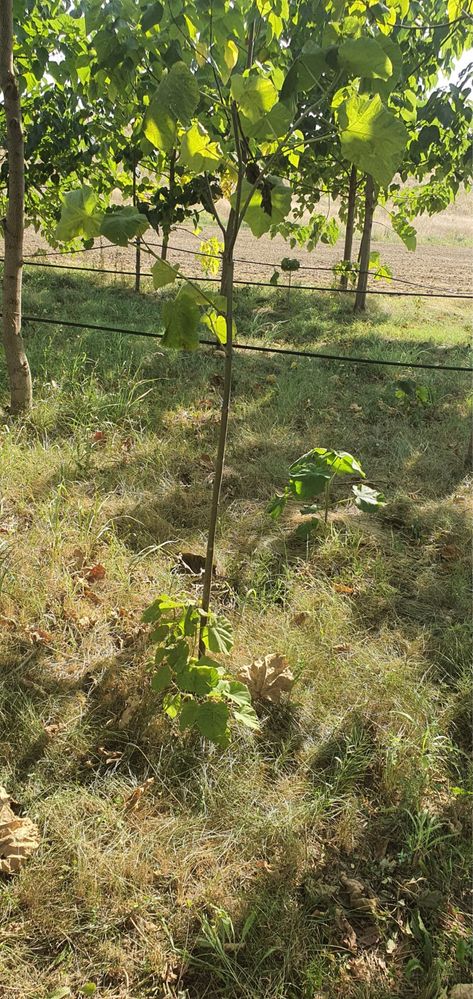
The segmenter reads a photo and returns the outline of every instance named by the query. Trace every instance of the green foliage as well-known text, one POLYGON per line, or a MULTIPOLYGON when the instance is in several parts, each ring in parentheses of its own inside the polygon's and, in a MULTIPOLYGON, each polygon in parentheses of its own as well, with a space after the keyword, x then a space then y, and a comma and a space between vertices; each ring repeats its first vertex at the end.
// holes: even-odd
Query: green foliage
POLYGON ((296 271, 300 269, 300 261, 296 258, 292 258, 286 257, 282 259, 280 264, 282 271, 287 272, 292 272, 296 271))
MULTIPOLYGON (((289 500, 307 501, 300 509, 301 514, 310 516, 324 510, 326 523, 330 501, 330 485, 335 476, 356 475, 365 479, 365 474, 358 460, 349 453, 322 448, 315 448, 298 458, 290 467, 288 481, 283 493, 273 498, 266 510, 275 521, 281 516, 289 500), (324 504, 320 508, 317 502, 311 502, 324 495, 324 504)), ((384 496, 363 484, 352 486, 356 504, 361 509, 367 512, 384 505, 384 496)), ((309 533, 318 522, 311 519, 309 533)))
POLYGON ((223 243, 219 241, 216 237, 212 237, 201 242, 200 247, 200 251, 201 255, 200 260, 201 267, 204 273, 210 275, 215 275, 219 272, 221 260, 220 259, 223 248, 223 243))
POLYGON ((229 654, 233 644, 232 628, 228 620, 212 613, 205 615, 203 610, 187 599, 175 599, 167 595, 161 595, 143 612, 143 621, 152 627, 150 641, 157 646, 154 663, 157 668, 151 679, 151 687, 158 694, 163 694, 163 711, 172 719, 178 719, 181 731, 191 728, 195 729, 204 737, 222 747, 227 746, 230 740, 232 720, 257 731, 259 724, 247 686, 233 678, 220 663, 206 654, 200 656, 197 652, 198 637, 210 653, 229 654))
POLYGON ((172 283, 180 276, 178 268, 171 265, 165 260, 157 259, 152 267, 153 283, 155 289, 158 289, 172 283))
POLYGON ((386 81, 392 75, 393 67, 391 60, 377 40, 371 37, 348 38, 340 47, 338 51, 338 61, 347 71, 361 77, 376 77, 386 81))
POLYGON ((187 286, 182 286, 175 299, 168 301, 163 305, 162 314, 164 325, 164 335, 162 339, 163 345, 173 349, 188 350, 195 350, 198 346, 198 334, 197 330, 200 319, 200 312, 194 296, 187 286))
POLYGON ((111 209, 105 213, 102 219, 100 233, 111 242, 121 246, 126 246, 133 239, 143 234, 148 227, 148 221, 134 206, 126 206, 122 208, 111 209))
POLYGON ((65 194, 62 206, 61 219, 57 226, 55 236, 60 241, 69 242, 80 235, 86 238, 92 238, 100 234, 102 219, 102 213, 97 213, 97 196, 91 188, 84 186, 79 189, 65 194))
POLYGON ((372 97, 353 96, 341 105, 338 111, 341 146, 344 157, 368 174, 382 187, 387 187, 400 164, 407 140, 407 131, 405 125, 389 110, 383 106, 379 94, 372 97))
POLYGON ((400 379, 394 383, 394 393, 396 398, 403 404, 407 406, 416 406, 427 407, 432 404, 432 394, 429 387, 418 383, 412 379, 400 379))
POLYGON ((169 152, 175 141, 178 121, 187 124, 190 120, 197 106, 199 99, 199 91, 197 82, 195 77, 183 62, 175 62, 163 77, 147 110, 145 122, 145 134, 149 141, 158 149, 169 152))

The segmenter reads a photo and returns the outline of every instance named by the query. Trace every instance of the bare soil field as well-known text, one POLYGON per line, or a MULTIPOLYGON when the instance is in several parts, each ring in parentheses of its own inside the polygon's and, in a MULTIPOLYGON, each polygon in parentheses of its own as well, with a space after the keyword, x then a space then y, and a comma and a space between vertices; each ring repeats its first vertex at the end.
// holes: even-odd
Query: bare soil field
MULTIPOLYGON (((380 253, 381 261, 390 267, 394 277, 405 282, 405 290, 415 290, 415 284, 425 285, 427 290, 451 291, 455 293, 471 292, 473 271, 473 197, 464 193, 445 211, 430 218, 426 216, 419 218, 416 224, 418 235, 417 250, 409 252, 393 231, 386 208, 378 208, 375 218, 375 235, 372 248, 380 253)), ((296 276, 296 283, 323 286, 331 285, 333 279, 331 268, 343 255, 343 242, 341 237, 335 246, 328 246, 321 243, 310 253, 297 247, 292 250, 281 237, 256 239, 244 225, 236 242, 236 280, 268 281, 283 256, 292 255, 301 261, 301 270, 296 276)), ((204 222, 201 233, 196 237, 190 227, 176 227, 171 236, 168 259, 180 264, 184 272, 191 276, 201 274, 199 258, 192 256, 192 251, 198 251, 201 241, 220 234, 218 228, 211 222, 204 222)), ((134 267, 134 248, 113 248, 104 242, 91 252, 73 255, 71 265, 84 265, 115 270, 128 269, 134 267)), ((46 244, 33 230, 29 230, 26 237, 25 255, 49 250, 46 244)), ((322 202, 319 210, 336 214, 336 208, 322 202)), ((375 288, 389 287, 389 283, 376 281, 375 288)), ((142 263, 143 270, 148 270, 146 255, 142 263)), ((149 240, 156 247, 157 237, 149 240)), ((356 240, 355 255, 359 248, 356 240)))

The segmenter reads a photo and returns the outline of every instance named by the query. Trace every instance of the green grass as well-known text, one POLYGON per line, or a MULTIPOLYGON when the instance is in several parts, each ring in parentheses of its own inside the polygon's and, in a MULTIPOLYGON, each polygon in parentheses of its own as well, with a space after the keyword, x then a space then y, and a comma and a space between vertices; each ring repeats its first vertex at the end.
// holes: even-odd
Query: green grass
MULTIPOLYGON (((0 428, 1 481, 0 552, 0 779, 42 829, 42 846, 17 877, 1 883, 0 994, 7 999, 47 999, 61 986, 79 998, 84 983, 95 982, 97 999, 442 999, 452 984, 471 979, 467 888, 469 867, 470 625, 467 469, 470 379, 466 374, 409 371, 239 353, 235 359, 233 407, 217 546, 218 602, 235 628, 234 667, 271 652, 286 653, 297 679, 289 705, 265 710, 260 735, 239 732, 226 752, 177 734, 148 686, 148 644, 139 616, 154 594, 166 590, 193 592, 190 581, 171 572, 177 551, 204 551, 220 398, 222 356, 210 349, 184 356, 165 353, 151 340, 31 324, 27 328, 28 352, 35 378, 35 410, 24 422, 4 416, 0 428), (389 501, 380 515, 334 514, 326 531, 307 544, 297 540, 293 515, 274 526, 265 513, 266 503, 284 482, 290 460, 317 444, 353 452, 389 501), (393 381, 408 374, 431 388, 433 403, 425 409, 404 408, 394 396, 393 381), (81 561, 105 566, 105 579, 84 589, 77 568, 81 561), (357 908, 345 878, 357 879, 373 902, 374 915, 357 908), (128 794, 150 776, 155 781, 135 812, 123 807, 128 794)), ((237 296, 238 337, 243 340, 411 361, 469 363, 468 310, 461 304, 418 299, 370 301, 367 318, 353 320, 346 299, 293 292, 288 309, 284 294, 241 290, 237 296)), ((39 270, 26 278, 24 312, 160 331, 160 296, 135 296, 125 288, 39 270)))

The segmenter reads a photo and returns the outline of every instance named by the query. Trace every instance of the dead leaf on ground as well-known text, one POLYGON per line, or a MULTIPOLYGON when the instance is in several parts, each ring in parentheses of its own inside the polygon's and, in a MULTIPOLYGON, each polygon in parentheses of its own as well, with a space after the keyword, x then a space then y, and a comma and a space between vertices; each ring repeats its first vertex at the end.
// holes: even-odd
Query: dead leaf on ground
POLYGON ((43 728, 45 733, 48 737, 52 738, 59 733, 66 729, 66 725, 63 723, 44 723, 43 728))
POLYGON ((343 653, 347 653, 351 651, 351 646, 348 644, 341 644, 334 646, 334 647, 333 651, 341 654, 343 653))
POLYGON ((134 715, 142 703, 142 697, 137 696, 128 700, 122 713, 118 720, 117 726, 119 730, 126 728, 134 715))
POLYGON ((344 584, 334 583, 333 588, 335 592, 343 594, 352 595, 354 592, 354 587, 344 584))
POLYGON ((439 553, 441 559, 449 561, 452 561, 460 559, 463 556, 464 552, 458 545, 454 544, 446 544, 440 548, 439 553))
POLYGON ((366 886, 357 880, 348 878, 345 874, 341 874, 340 881, 349 896, 349 903, 350 909, 359 913, 374 917, 377 913, 377 903, 375 898, 369 894, 366 886))
POLYGON ((52 637, 51 633, 41 628, 32 627, 27 629, 27 633, 30 640, 33 644, 37 645, 41 645, 48 644, 52 642, 52 637))
POLYGON ((125 811, 128 812, 136 810, 143 796, 151 787, 154 783, 154 778, 149 778, 141 785, 137 786, 129 796, 125 799, 124 803, 125 811))
POLYGON ((453 987, 449 995, 449 999, 473 999, 473 983, 466 983, 464 984, 458 984, 453 987))
POLYGON ((252 695, 256 699, 265 699, 275 704, 279 703, 283 694, 290 692, 294 683, 294 677, 289 667, 286 657, 278 654, 271 654, 256 660, 241 669, 238 674, 238 679, 247 684, 252 695))
POLYGON ((0 616, 0 627, 10 630, 12 630, 18 627, 18 622, 13 618, 1 615, 0 616))
POLYGON ((102 601, 98 595, 94 591, 87 587, 83 591, 83 595, 95 605, 100 605, 102 601))
POLYGON ((342 943, 353 953, 357 953, 357 935, 353 927, 347 919, 341 909, 337 908, 335 910, 335 921, 338 928, 343 932, 342 943))
POLYGON ((84 575, 85 579, 89 582, 94 582, 103 580, 106 576, 106 572, 105 567, 99 563, 89 567, 84 568, 84 575))
POLYGON ((310 619, 310 614, 307 612, 300 612, 293 616, 291 620, 291 624, 300 627, 307 623, 310 619))
POLYGON ((11 799, 4 788, 0 786, 0 872, 6 874, 12 874, 17 872, 27 859, 40 845, 40 837, 38 827, 28 818, 21 818, 16 816, 10 807, 11 799))
POLYGON ((117 764, 122 758, 124 752, 110 750, 103 746, 99 746, 97 752, 102 758, 106 765, 117 764))
POLYGON ((93 442, 96 443, 101 444, 105 443, 106 439, 106 434, 104 431, 100 430, 96 430, 93 435, 93 442))

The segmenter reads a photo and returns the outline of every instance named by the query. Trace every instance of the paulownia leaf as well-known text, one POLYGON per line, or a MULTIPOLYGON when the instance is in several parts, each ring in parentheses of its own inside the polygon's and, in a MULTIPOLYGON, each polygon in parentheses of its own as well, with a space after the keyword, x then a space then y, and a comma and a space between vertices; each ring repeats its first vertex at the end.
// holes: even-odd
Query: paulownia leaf
POLYGON ((198 336, 197 329, 200 318, 200 312, 193 298, 185 292, 187 288, 183 287, 174 300, 165 303, 162 310, 162 314, 165 330, 162 340, 163 345, 173 349, 188 350, 195 350, 198 346, 198 336))
POLYGON ((68 242, 79 236, 92 238, 100 234, 103 213, 96 211, 97 203, 97 198, 93 190, 86 185, 78 189, 65 194, 63 200, 60 221, 56 227, 55 238, 59 241, 68 242))
POLYGON ((284 81, 280 96, 283 101, 299 92, 309 92, 317 83, 320 77, 328 69, 326 58, 328 50, 321 48, 314 43, 308 43, 301 55, 297 58, 291 67, 284 81))
POLYGON ((162 4, 158 0, 146 7, 141 18, 141 26, 144 31, 148 31, 161 21, 164 9, 162 4))
POLYGON ((372 97, 362 96, 352 96, 339 107, 338 112, 341 146, 344 157, 372 177, 382 187, 387 187, 400 163, 406 145, 408 133, 404 124, 382 104, 381 98, 377 94, 372 97))
POLYGON ((386 52, 375 38, 365 37, 347 39, 338 49, 338 63, 353 75, 365 77, 376 77, 386 81, 392 75, 393 69, 392 63, 386 52))
POLYGON ((386 504, 385 498, 383 494, 371 488, 365 484, 352 486, 352 490, 355 496, 355 504, 357 507, 365 512, 370 512, 386 504))
POLYGON ((176 136, 176 123, 180 121, 186 123, 190 120, 197 106, 199 99, 199 91, 197 81, 184 62, 176 62, 162 79, 146 113, 144 129, 146 138, 157 148, 168 153, 174 144, 176 136))
POLYGON ((222 315, 218 314, 216 310, 212 309, 207 312, 202 318, 202 321, 219 341, 220 343, 225 344, 227 339, 226 317, 222 315))
MULTIPOLYGON (((268 196, 267 200, 262 191, 258 189, 254 192, 245 213, 244 218, 254 236, 258 237, 269 231, 270 227, 279 223, 289 214, 291 208, 292 196, 291 188, 278 177, 271 175, 267 179, 267 188, 268 196)), ((242 203, 244 206, 251 189, 250 183, 246 180, 242 186, 242 203)), ((233 208, 235 205, 235 194, 230 199, 233 208)))
POLYGON ((197 173, 214 170, 221 159, 221 153, 217 144, 211 141, 209 135, 198 122, 194 122, 183 138, 180 149, 179 161, 191 170, 197 173))
POLYGON ((228 706, 222 701, 209 699, 206 703, 198 704, 194 722, 201 735, 220 746, 224 746, 228 745, 230 734, 228 723, 230 714, 228 706))
POLYGON ((222 653, 228 653, 231 649, 233 645, 233 634, 231 624, 225 617, 209 614, 207 621, 202 630, 202 639, 205 645, 211 652, 222 653))
POLYGON ((127 246, 130 240, 143 234, 149 226, 148 219, 133 206, 126 206, 121 208, 110 210, 103 215, 100 233, 112 243, 122 246, 127 246))
POLYGON ((273 654, 256 660, 249 665, 242 668, 238 674, 238 678, 248 686, 253 699, 265 699, 273 703, 279 703, 283 694, 291 691, 294 681, 294 677, 289 667, 287 659, 283 655, 273 654))
POLYGON ((237 74, 232 77, 230 90, 232 98, 237 102, 243 115, 251 121, 255 123, 277 103, 278 93, 273 83, 269 78, 256 75, 246 77, 237 74))
POLYGON ((253 123, 249 122, 244 122, 243 129, 246 135, 250 138, 255 138, 258 142, 267 141, 275 141, 285 135, 288 131, 292 122, 294 111, 293 106, 278 102, 273 107, 268 114, 258 117, 253 123))
POLYGON ((155 289, 161 288, 175 281, 180 276, 178 268, 171 265, 166 261, 159 259, 158 258, 152 267, 153 283, 155 289))
POLYGON ((16 817, 10 806, 10 799, 4 787, 0 787, 0 873, 11 874, 18 872, 30 855, 36 851, 40 843, 39 829, 29 818, 16 817))

